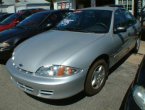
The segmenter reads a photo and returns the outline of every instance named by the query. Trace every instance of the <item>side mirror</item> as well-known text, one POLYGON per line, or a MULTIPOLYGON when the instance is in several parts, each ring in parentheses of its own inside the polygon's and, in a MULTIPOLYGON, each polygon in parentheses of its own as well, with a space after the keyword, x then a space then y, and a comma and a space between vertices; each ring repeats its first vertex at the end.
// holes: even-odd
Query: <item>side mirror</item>
POLYGON ((47 27, 51 27, 53 25, 50 23, 45 26, 47 27))
POLYGON ((15 20, 14 23, 17 24, 21 21, 18 20, 15 20))
POLYGON ((117 33, 126 32, 126 30, 127 32, 126 27, 118 27, 114 29, 114 33, 117 34, 117 33))
POLYGON ((44 30, 49 30, 52 26, 52 24, 50 23, 47 24, 41 26, 41 28, 42 32, 44 30))

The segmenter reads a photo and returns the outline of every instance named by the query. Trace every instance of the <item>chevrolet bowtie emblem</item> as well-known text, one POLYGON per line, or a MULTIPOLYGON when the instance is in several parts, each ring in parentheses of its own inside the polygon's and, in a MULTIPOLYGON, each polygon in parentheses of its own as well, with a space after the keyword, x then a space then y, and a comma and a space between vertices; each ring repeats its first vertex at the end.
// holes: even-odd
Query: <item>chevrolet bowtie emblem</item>
POLYGON ((23 64, 19 64, 20 67, 23 67, 23 64))

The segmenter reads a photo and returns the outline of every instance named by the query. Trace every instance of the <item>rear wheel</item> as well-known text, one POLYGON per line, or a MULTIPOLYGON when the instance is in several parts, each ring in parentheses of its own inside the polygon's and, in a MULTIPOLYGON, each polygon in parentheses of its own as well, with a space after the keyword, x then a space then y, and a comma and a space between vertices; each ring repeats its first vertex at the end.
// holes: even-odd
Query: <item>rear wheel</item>
POLYGON ((100 91, 103 87, 106 81, 108 73, 108 65, 105 60, 101 59, 99 60, 97 60, 91 67, 88 73, 85 84, 85 91, 86 95, 92 96, 93 95, 94 95, 100 91))

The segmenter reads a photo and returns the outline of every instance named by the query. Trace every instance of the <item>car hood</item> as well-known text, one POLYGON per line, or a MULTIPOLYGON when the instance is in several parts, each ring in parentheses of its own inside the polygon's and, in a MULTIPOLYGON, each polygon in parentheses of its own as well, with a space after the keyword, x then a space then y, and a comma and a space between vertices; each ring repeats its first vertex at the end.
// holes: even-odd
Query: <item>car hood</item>
POLYGON ((36 72, 36 70, 42 66, 49 66, 53 64, 56 65, 60 65, 71 56, 82 49, 91 44, 103 36, 104 36, 104 34, 86 33, 76 32, 64 31, 60 31, 50 30, 52 31, 42 33, 26 41, 21 44, 15 49, 14 56, 14 63, 18 66, 20 65, 21 67, 19 68, 32 72, 36 72))
POLYGON ((11 28, 13 29, 6 30, 2 32, 0 32, 0 42, 3 42, 8 40, 14 37, 18 37, 17 36, 22 34, 26 32, 25 31, 24 29, 15 28, 11 28))

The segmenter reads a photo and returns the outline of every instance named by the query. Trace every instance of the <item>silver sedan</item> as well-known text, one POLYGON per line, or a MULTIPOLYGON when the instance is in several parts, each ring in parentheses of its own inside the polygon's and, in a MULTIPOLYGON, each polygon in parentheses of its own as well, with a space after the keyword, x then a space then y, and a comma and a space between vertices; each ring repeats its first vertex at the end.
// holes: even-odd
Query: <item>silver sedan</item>
POLYGON ((11 77, 13 81, 19 88, 28 93, 39 97, 51 99, 61 99, 70 97, 82 91, 83 91, 89 96, 95 95, 97 93, 102 89, 106 81, 108 74, 109 69, 131 50, 137 52, 139 48, 140 40, 138 35, 140 30, 140 24, 129 12, 122 8, 116 7, 109 7, 104 7, 90 8, 78 10, 70 14, 63 20, 53 29, 48 32, 45 32, 34 37, 29 39, 18 46, 15 50, 11 59, 7 63, 7 68, 10 73, 11 77))

